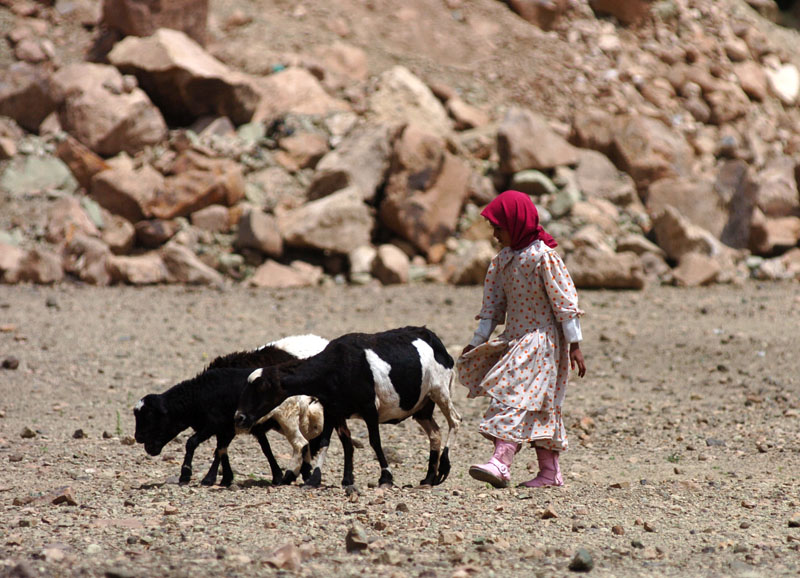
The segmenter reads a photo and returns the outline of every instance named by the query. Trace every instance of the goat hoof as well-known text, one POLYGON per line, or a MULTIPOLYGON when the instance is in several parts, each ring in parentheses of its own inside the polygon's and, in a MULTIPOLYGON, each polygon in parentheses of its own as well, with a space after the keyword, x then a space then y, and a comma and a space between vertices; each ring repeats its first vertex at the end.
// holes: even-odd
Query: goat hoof
POLYGON ((205 478, 201 481, 201 485, 206 486, 212 486, 214 485, 216 480, 207 478, 205 478))
POLYGON ((291 485, 297 478, 294 472, 292 471, 286 471, 281 482, 280 481, 281 485, 291 485))
POLYGON ((185 485, 189 484, 191 478, 189 477, 187 477, 181 476, 178 481, 179 484, 181 485, 185 485))

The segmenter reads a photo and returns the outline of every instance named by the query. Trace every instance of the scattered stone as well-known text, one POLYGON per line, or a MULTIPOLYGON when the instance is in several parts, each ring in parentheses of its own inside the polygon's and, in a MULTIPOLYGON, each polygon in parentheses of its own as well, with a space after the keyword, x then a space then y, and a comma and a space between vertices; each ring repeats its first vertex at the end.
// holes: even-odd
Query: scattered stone
POLYGON ((301 551, 293 544, 285 544, 270 554, 264 561, 268 565, 275 568, 292 571, 299 571, 302 565, 303 556, 301 551))
POLYGON ((25 426, 21 432, 20 435, 23 439, 31 439, 35 437, 37 435, 35 431, 26 426, 25 426))
POLYGON ((85 439, 88 437, 86 433, 81 429, 78 429, 74 431, 72 435, 73 439, 85 439))
POLYGON ((8 356, 3 360, 2 364, 2 368, 5 369, 16 370, 19 366, 19 359, 14 356, 8 356))
POLYGON ((578 548, 568 566, 569 570, 577 572, 588 572, 592 570, 594 566, 594 561, 589 551, 583 548, 578 548))
POLYGON ((366 550, 369 546, 369 541, 365 529, 357 522, 353 522, 348 531, 346 537, 346 548, 347 552, 360 552, 366 550))
POLYGON ((618 535, 620 536, 625 535, 625 531, 623 527, 624 526, 618 525, 614 525, 611 530, 614 535, 618 535))
POLYGON ((553 519, 558 518, 558 514, 557 514, 552 506, 548 506, 542 511, 540 516, 542 520, 553 519))

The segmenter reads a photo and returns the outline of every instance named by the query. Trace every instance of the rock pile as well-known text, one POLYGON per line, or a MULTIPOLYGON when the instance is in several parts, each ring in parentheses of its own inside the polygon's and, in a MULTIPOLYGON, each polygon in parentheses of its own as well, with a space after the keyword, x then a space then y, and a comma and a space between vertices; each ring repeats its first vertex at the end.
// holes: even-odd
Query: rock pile
MULTIPOLYGON (((67 277, 96 285, 173 283, 222 284, 228 279, 259 286, 284 287, 336 282, 393 284, 421 280, 466 284, 480 283, 494 249, 478 211, 498 192, 511 187, 533 196, 579 287, 642 289, 649 281, 690 286, 747 279, 800 279, 800 81, 798 55, 772 42, 768 23, 754 12, 731 13, 710 2, 632 0, 624 2, 509 2, 510 7, 548 38, 575 45, 576 81, 564 95, 583 104, 568 118, 550 118, 514 101, 490 110, 469 103, 452 87, 427 82, 400 64, 371 75, 364 50, 340 41, 310 55, 297 54, 264 76, 235 69, 206 51, 208 0, 180 0, 179 9, 159 11, 143 0, 105 0, 98 15, 85 3, 39 3, 5 0, 0 9, 16 23, 6 37, 16 59, 0 78, 0 202, 10 209, 0 223, 0 279, 6 283, 56 283, 67 277), (48 33, 75 20, 98 31, 87 61, 61 62, 48 33)), ((468 7, 451 0, 453 11, 468 7)), ((247 25, 243 16, 228 25, 247 25)))

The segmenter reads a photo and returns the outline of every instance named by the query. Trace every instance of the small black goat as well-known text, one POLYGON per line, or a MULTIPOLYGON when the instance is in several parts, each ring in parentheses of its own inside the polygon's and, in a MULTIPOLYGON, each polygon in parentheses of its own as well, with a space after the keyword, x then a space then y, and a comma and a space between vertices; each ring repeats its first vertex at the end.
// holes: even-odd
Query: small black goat
MULTIPOLYGON (((216 358, 205 371, 193 378, 180 383, 161 394, 150 394, 141 399, 134 409, 136 424, 135 438, 150 455, 158 455, 166 444, 190 426, 195 432, 186 443, 186 450, 179 480, 181 484, 191 480, 193 454, 197 447, 212 436, 217 436, 217 445, 211 467, 201 483, 207 485, 214 485, 221 464, 223 485, 230 485, 234 477, 226 450, 236 434, 234 415, 241 394, 254 367, 269 366, 310 356, 322 350, 328 341, 312 334, 285 338, 251 351, 237 352, 216 358)), ((297 396, 287 400, 252 430, 270 464, 274 483, 291 483, 301 471, 306 478, 310 472, 310 456, 307 440, 318 436, 322 429, 322 409, 318 402, 306 396, 297 396), (265 433, 273 429, 278 430, 289 440, 294 452, 292 466, 284 475, 273 455, 265 433)))
MULTIPOLYGON (((454 362, 437 336, 425 327, 406 327, 375 334, 351 333, 333 340, 322 352, 310 358, 259 369, 253 372, 242 395, 235 419, 238 428, 245 429, 256 423, 289 396, 311 395, 320 401, 324 411, 323 430, 319 440, 320 450, 317 463, 307 485, 320 485, 321 469, 333 429, 347 426, 345 420, 356 415, 366 422, 371 444, 381 467, 379 485, 392 484, 392 475, 382 449, 379 428, 379 423, 397 423, 412 416, 421 426, 431 441, 427 475, 420 483, 426 485, 441 484, 446 478, 450 469, 448 450, 449 436, 457 431, 461 418, 451 401, 450 390, 454 375, 454 362), (442 449, 440 430, 433 417, 434 405, 438 406, 448 421, 449 429, 442 449)), ((353 485, 353 445, 340 435, 344 448, 344 471, 342 486, 353 485)))

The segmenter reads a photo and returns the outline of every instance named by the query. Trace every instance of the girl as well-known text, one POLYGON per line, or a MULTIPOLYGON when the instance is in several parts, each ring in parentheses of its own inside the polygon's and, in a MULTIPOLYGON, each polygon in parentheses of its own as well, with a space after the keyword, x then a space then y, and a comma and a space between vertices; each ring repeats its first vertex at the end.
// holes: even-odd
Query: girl
POLYGON ((482 309, 477 317, 479 324, 471 341, 464 349, 458 361, 459 379, 469 390, 468 397, 490 396, 490 404, 479 427, 480 432, 495 443, 494 455, 487 463, 470 467, 469 474, 474 478, 502 488, 508 485, 512 460, 524 441, 535 447, 539 465, 538 476, 520 485, 525 487, 559 486, 563 483, 558 461, 559 453, 567 449, 567 439, 561 412, 570 366, 583 378, 586 368, 579 343, 582 339, 579 318, 584 313, 579 309, 575 286, 561 258, 554 249, 558 243, 540 227, 536 206, 527 195, 517 191, 505 191, 496 197, 481 213, 493 227, 495 239, 504 247, 493 259, 486 274, 482 309), (506 329, 497 338, 488 340, 497 324, 504 324, 506 329))

